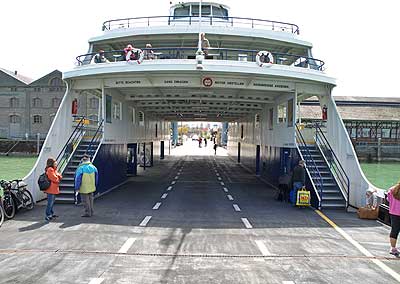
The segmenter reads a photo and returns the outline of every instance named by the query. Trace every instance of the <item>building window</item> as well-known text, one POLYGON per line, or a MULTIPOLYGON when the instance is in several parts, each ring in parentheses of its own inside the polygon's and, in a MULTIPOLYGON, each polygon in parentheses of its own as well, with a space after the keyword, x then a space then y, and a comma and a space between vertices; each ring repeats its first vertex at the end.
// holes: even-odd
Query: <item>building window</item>
POLYGON ((35 87, 34 90, 34 92, 41 92, 41 88, 39 87, 35 87))
POLYGON ((361 137, 364 138, 369 138, 370 136, 370 128, 362 128, 361 137))
POLYGON ((62 78, 54 77, 56 78, 52 78, 50 81, 50 86, 56 87, 58 86, 62 86, 63 84, 62 80, 60 79, 62 78))
POLYGON ((17 87, 11 87, 10 90, 12 92, 17 92, 18 88, 17 90, 17 87))
POLYGON ((42 116, 40 115, 34 115, 33 118, 33 123, 36 124, 41 124, 42 122, 42 116))
POLYGON ((19 99, 14 97, 15 98, 11 98, 10 101, 10 106, 11 108, 15 108, 19 107, 19 99))
POLYGON ((54 108, 58 108, 60 104, 60 99, 58 98, 53 98, 52 101, 52 107, 54 108))
POLYGON ((38 108, 42 106, 42 103, 40 98, 34 98, 33 101, 33 107, 38 108))
POLYGON ((382 136, 380 137, 385 138, 390 138, 390 129, 382 129, 381 132, 382 132, 382 136))
POLYGON ((95 109, 97 109, 99 105, 99 99, 97 98, 90 98, 89 101, 90 108, 95 109))
POLYGON ((9 122, 14 124, 19 123, 21 123, 21 117, 17 115, 10 115, 9 120, 9 122))

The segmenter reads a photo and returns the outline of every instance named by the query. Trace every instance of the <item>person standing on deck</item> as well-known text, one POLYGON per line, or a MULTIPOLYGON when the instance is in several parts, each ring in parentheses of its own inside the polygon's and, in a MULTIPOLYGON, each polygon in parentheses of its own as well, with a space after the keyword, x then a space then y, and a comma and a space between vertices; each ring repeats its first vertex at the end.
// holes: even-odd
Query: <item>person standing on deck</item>
POLYGON ((390 188, 387 194, 387 199, 389 202, 389 211, 391 222, 390 242, 391 248, 389 253, 398 257, 400 256, 400 252, 396 247, 397 240, 400 230, 400 182, 397 183, 397 184, 390 188))
POLYGON ((48 221, 58 217, 54 212, 53 209, 56 196, 60 193, 59 188, 59 184, 62 178, 62 176, 57 170, 57 165, 58 167, 57 161, 53 158, 48 158, 46 164, 45 172, 50 182, 50 187, 44 191, 47 193, 47 200, 46 215, 45 220, 48 221))
POLYGON ((305 168, 305 162, 304 160, 300 160, 298 165, 293 169, 292 178, 292 183, 294 191, 294 196, 297 196, 297 191, 302 188, 305 184, 305 177, 306 173, 305 168))
POLYGON ((82 202, 84 203, 85 213, 80 217, 90 217, 94 214, 93 205, 93 194, 96 190, 98 182, 98 173, 97 169, 90 161, 89 155, 83 154, 82 162, 76 171, 75 176, 75 190, 81 194, 82 202))

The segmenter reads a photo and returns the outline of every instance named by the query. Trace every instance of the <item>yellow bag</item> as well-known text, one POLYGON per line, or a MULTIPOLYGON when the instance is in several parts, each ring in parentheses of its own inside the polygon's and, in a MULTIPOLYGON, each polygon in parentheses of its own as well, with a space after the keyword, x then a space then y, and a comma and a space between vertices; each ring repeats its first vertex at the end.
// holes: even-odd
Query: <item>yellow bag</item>
POLYGON ((298 189, 297 195, 296 206, 310 206, 310 201, 311 197, 310 195, 310 191, 309 191, 304 187, 299 190, 298 189))

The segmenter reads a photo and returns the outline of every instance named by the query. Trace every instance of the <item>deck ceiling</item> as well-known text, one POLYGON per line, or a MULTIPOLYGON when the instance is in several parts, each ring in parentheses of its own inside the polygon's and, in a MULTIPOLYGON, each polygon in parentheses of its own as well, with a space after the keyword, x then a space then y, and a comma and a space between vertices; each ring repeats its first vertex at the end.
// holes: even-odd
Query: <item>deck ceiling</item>
POLYGON ((219 89, 207 90, 196 88, 121 88, 117 91, 125 96, 126 100, 132 102, 135 107, 146 112, 149 112, 157 116, 167 120, 180 120, 191 121, 195 120, 208 121, 236 121, 253 114, 261 113, 265 104, 272 104, 277 96, 284 94, 284 92, 273 92, 225 89, 219 89))

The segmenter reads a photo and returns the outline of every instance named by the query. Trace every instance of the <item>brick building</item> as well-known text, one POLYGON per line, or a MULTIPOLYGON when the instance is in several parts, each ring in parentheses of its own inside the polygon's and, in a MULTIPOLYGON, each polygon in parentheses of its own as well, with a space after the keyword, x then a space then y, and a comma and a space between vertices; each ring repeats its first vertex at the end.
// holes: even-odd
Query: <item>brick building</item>
POLYGON ((47 133, 53 119, 64 95, 66 86, 62 80, 62 75, 60 71, 56 70, 34 81, 27 77, 20 75, 16 70, 14 72, 0 68, 0 138, 26 138, 27 134, 31 138, 36 137, 38 132, 43 139, 47 133))

